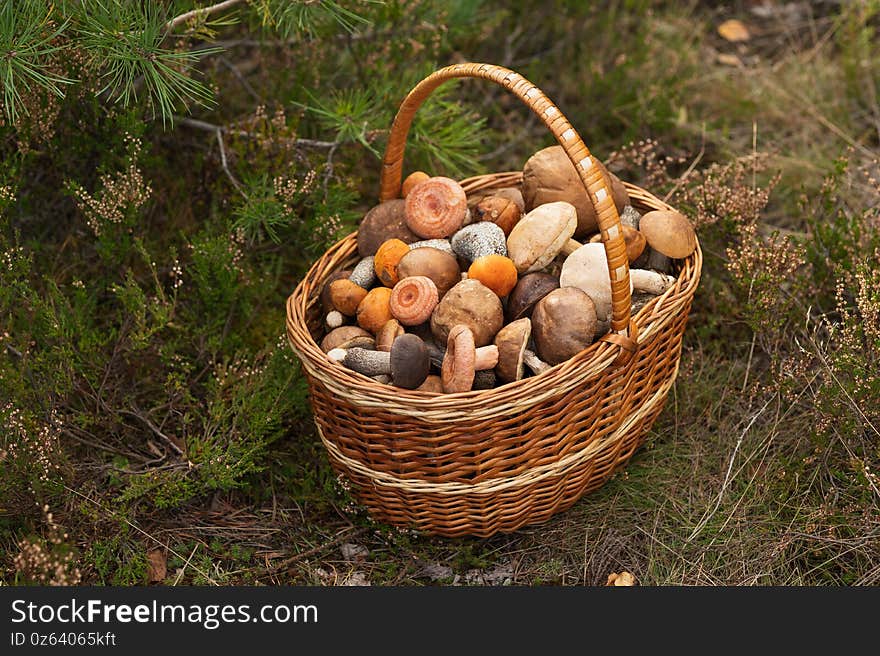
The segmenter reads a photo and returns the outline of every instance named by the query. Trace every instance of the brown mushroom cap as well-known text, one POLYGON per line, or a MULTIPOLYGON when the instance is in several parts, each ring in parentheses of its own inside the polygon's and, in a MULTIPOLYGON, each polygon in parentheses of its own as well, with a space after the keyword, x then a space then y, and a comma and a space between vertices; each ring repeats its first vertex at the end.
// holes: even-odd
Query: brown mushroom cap
POLYGON ((553 290, 559 288, 559 279, 552 274, 541 272, 532 272, 521 277, 507 299, 507 310, 506 315, 508 323, 524 317, 530 317, 536 303, 553 290))
POLYGON ((340 279, 332 282, 330 286, 330 296, 333 307, 346 316, 354 316, 360 303, 367 296, 367 290, 348 279, 340 279))
POLYGON ((403 181, 401 187, 401 197, 404 198, 408 195, 412 188, 430 177, 428 174, 423 171, 414 171, 407 176, 403 181))
POLYGON ((401 279, 394 287, 389 301, 392 315, 404 326, 410 326, 422 324, 429 319, 439 300, 438 291, 433 281, 425 276, 412 276, 401 279))
POLYGON ((570 358, 591 344, 597 328, 597 322, 595 305, 590 297, 580 289, 572 287, 564 287, 548 293, 536 306, 532 316, 532 325, 533 335, 538 354, 545 361, 553 365, 560 363, 570 358))
POLYGON ((694 229, 689 220, 682 213, 672 210, 654 210, 646 213, 640 218, 639 230, 644 236, 648 244, 652 249, 669 257, 676 259, 688 257, 696 248, 696 237, 694 229))
POLYGON ((416 388, 416 391, 426 392, 439 394, 443 393, 442 380, 440 376, 431 374, 433 375, 428 375, 424 382, 420 386, 416 388))
POLYGON ((563 201, 545 203, 533 209, 516 224, 507 239, 508 254, 520 274, 541 270, 547 266, 568 243, 576 229, 577 223, 576 208, 570 203, 563 201))
POLYGON ((415 185, 405 198, 405 221, 410 230, 424 239, 449 237, 462 227, 468 210, 466 194, 457 181, 441 176, 433 176, 415 185))
POLYGON ((496 254, 489 254, 474 260, 468 270, 468 278, 478 280, 500 297, 506 297, 516 285, 518 278, 517 270, 511 258, 496 254))
POLYGON ((415 335, 405 334, 394 340, 390 353, 391 374, 394 386, 409 389, 414 389, 420 386, 428 376, 430 363, 427 349, 423 341, 415 335))
POLYGON ((357 237, 358 251, 361 257, 375 254, 381 244, 389 239, 395 238, 407 243, 417 242, 420 238, 408 228, 404 217, 405 203, 404 199, 392 199, 375 206, 366 213, 358 228, 357 237))
POLYGON ((368 292, 366 296, 357 308, 356 316, 358 325, 374 334, 378 332, 386 322, 393 318, 390 309, 390 298, 392 290, 386 287, 376 287, 368 292))
POLYGON ((520 380, 524 375, 523 356, 531 335, 531 319, 523 318, 510 323, 500 330, 496 336, 494 342, 498 349, 499 356, 495 371, 499 379, 505 383, 520 380))
POLYGON ((320 296, 323 312, 325 314, 335 309, 332 303, 330 292, 330 286, 335 280, 346 279, 352 274, 353 270, 349 269, 344 270, 338 270, 331 273, 327 278, 322 288, 320 296))
POLYGON ((450 329, 447 341, 446 353, 442 363, 441 372, 442 383, 444 392, 449 393, 462 392, 472 390, 475 372, 476 349, 473 332, 466 325, 458 324, 450 329))
POLYGON ((485 197, 474 206, 473 213, 476 222, 490 221, 501 227, 505 235, 509 235, 514 226, 518 223, 523 214, 521 207, 513 200, 498 195, 485 197))
POLYGON ((461 271, 456 257, 452 254, 432 247, 422 247, 420 248, 412 249, 401 258, 397 265, 398 279, 404 279, 411 276, 424 276, 430 278, 436 286, 439 298, 443 297, 445 293, 461 280, 461 271))
POLYGON ((376 334, 375 343, 376 350, 390 352, 394 340, 406 332, 396 319, 389 319, 376 334))
MULTIPOLYGON (((626 224, 622 224, 622 233, 624 238, 628 260, 631 265, 641 256, 645 249, 646 245, 646 240, 643 234, 638 230, 626 224)), ((589 243, 598 243, 602 241, 602 236, 600 232, 590 238, 589 243)))
POLYGON ((450 329, 457 324, 463 324, 470 328, 474 335, 476 346, 483 346, 490 343, 503 324, 503 311, 501 302, 497 295, 477 280, 465 279, 456 284, 443 298, 436 307, 431 318, 431 330, 438 344, 446 343, 450 329))
POLYGON ((371 334, 358 326, 340 326, 327 334, 323 339, 321 343, 321 349, 326 353, 335 348, 341 348, 346 349, 354 347, 369 348, 373 348, 375 342, 371 334))
POLYGON ((382 284, 388 287, 393 287, 399 280, 399 275, 397 269, 398 263, 403 256, 409 252, 409 248, 407 244, 398 239, 389 239, 381 244, 376 253, 374 260, 374 266, 376 274, 382 284))
MULTIPOLYGON (((540 150, 530 157, 524 166, 522 189, 527 212, 544 203, 559 201, 566 201, 574 205, 577 211, 578 222, 574 237, 578 239, 598 230, 597 215, 580 178, 574 166, 561 146, 557 145, 540 150)), ((609 173, 602 163, 593 156, 593 161, 597 163, 607 180, 607 186, 611 193, 617 209, 620 213, 629 201, 625 187, 619 180, 614 184, 616 177, 609 173)))

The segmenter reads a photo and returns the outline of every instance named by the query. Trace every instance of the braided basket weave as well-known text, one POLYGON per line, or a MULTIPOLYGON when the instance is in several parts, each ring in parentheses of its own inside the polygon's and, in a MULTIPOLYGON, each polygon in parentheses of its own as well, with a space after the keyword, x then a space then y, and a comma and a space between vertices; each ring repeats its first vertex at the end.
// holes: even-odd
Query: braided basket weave
MULTIPOLYGON (((547 520, 602 484, 631 458, 662 408, 677 374, 683 333, 701 272, 702 256, 699 248, 681 263, 675 284, 632 317, 628 262, 618 214, 605 181, 583 141, 554 104, 536 87, 514 71, 488 64, 460 64, 441 69, 424 79, 405 98, 393 123, 383 163, 380 201, 399 197, 404 146, 414 113, 437 86, 449 79, 467 77, 486 79, 501 85, 532 109, 557 139, 573 163, 595 207, 611 275, 612 295, 611 331, 576 356, 538 375, 492 389, 452 394, 417 392, 385 385, 329 361, 318 345, 323 329, 319 296, 323 283, 333 271, 349 267, 358 260, 355 232, 334 245, 314 264, 287 300, 287 335, 307 377, 316 426, 334 470, 350 482, 353 493, 375 520, 445 536, 471 535, 485 537, 547 520)), ((466 193, 519 184, 521 172, 481 175, 461 181, 466 193)), ((632 205, 641 212, 672 208, 641 188, 626 183, 632 205)))

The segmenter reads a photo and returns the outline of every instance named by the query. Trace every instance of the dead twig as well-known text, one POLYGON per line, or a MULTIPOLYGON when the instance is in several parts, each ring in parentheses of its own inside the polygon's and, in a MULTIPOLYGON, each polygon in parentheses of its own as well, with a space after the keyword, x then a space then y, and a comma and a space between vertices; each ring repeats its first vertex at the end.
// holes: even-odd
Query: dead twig
POLYGON ((210 15, 230 8, 241 3, 244 0, 225 0, 209 7, 197 8, 179 15, 169 20, 166 26, 167 31, 170 32, 190 20, 196 18, 210 15))

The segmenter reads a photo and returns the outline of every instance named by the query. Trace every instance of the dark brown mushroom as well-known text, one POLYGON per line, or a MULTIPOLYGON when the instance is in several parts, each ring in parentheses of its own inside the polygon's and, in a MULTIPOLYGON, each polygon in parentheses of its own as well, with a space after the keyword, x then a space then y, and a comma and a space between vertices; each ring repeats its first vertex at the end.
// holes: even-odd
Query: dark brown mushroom
POLYGON ((536 303, 553 290, 559 288, 559 281, 557 277, 548 273, 540 272, 533 272, 520 277, 512 292, 508 295, 506 316, 508 323, 524 317, 530 317, 536 303))
POLYGON ((503 326, 503 308, 497 295, 477 280, 466 279, 461 281, 448 291, 435 309, 431 319, 431 329, 436 341, 440 344, 446 343, 451 328, 457 324, 463 324, 469 327, 474 334, 476 345, 483 346, 491 343, 495 335, 503 326))
POLYGON ((414 335, 404 334, 395 340, 389 352, 370 350, 355 347, 348 349, 336 348, 327 353, 328 358, 342 363, 345 367, 371 377, 390 374, 394 386, 413 390, 423 383, 428 374, 430 365, 428 353, 423 341, 414 335))
POLYGON ((367 212, 358 229, 357 238, 358 251, 361 257, 374 255, 382 243, 390 239, 399 239, 408 244, 419 240, 418 236, 407 227, 404 215, 405 201, 401 199, 394 199, 380 203, 367 212))

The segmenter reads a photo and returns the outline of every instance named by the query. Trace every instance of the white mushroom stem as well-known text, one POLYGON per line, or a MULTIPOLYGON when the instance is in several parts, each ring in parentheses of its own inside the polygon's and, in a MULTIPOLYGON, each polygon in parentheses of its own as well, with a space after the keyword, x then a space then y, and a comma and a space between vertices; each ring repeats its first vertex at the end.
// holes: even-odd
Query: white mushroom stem
POLYGON ((523 363, 531 369, 531 371, 537 375, 550 368, 550 365, 539 358, 536 353, 526 348, 523 353, 523 363))
POLYGON ((344 322, 344 317, 340 312, 336 310, 332 310, 326 315, 325 320, 325 324, 328 330, 332 330, 341 326, 344 322))
POLYGON ((630 277, 634 291, 646 292, 657 295, 663 294, 666 291, 675 283, 675 277, 654 271, 645 269, 630 269, 630 277))
MULTIPOLYGON (((493 344, 475 348, 475 361, 474 370, 479 371, 488 369, 492 369, 497 365, 499 356, 498 346, 493 344)), ((438 367, 442 366, 442 362, 446 354, 446 349, 441 348, 432 342, 427 342, 427 347, 432 364, 438 367)))
POLYGON ((571 238, 564 243, 562 249, 558 252, 565 257, 567 257, 583 245, 583 244, 571 238))

